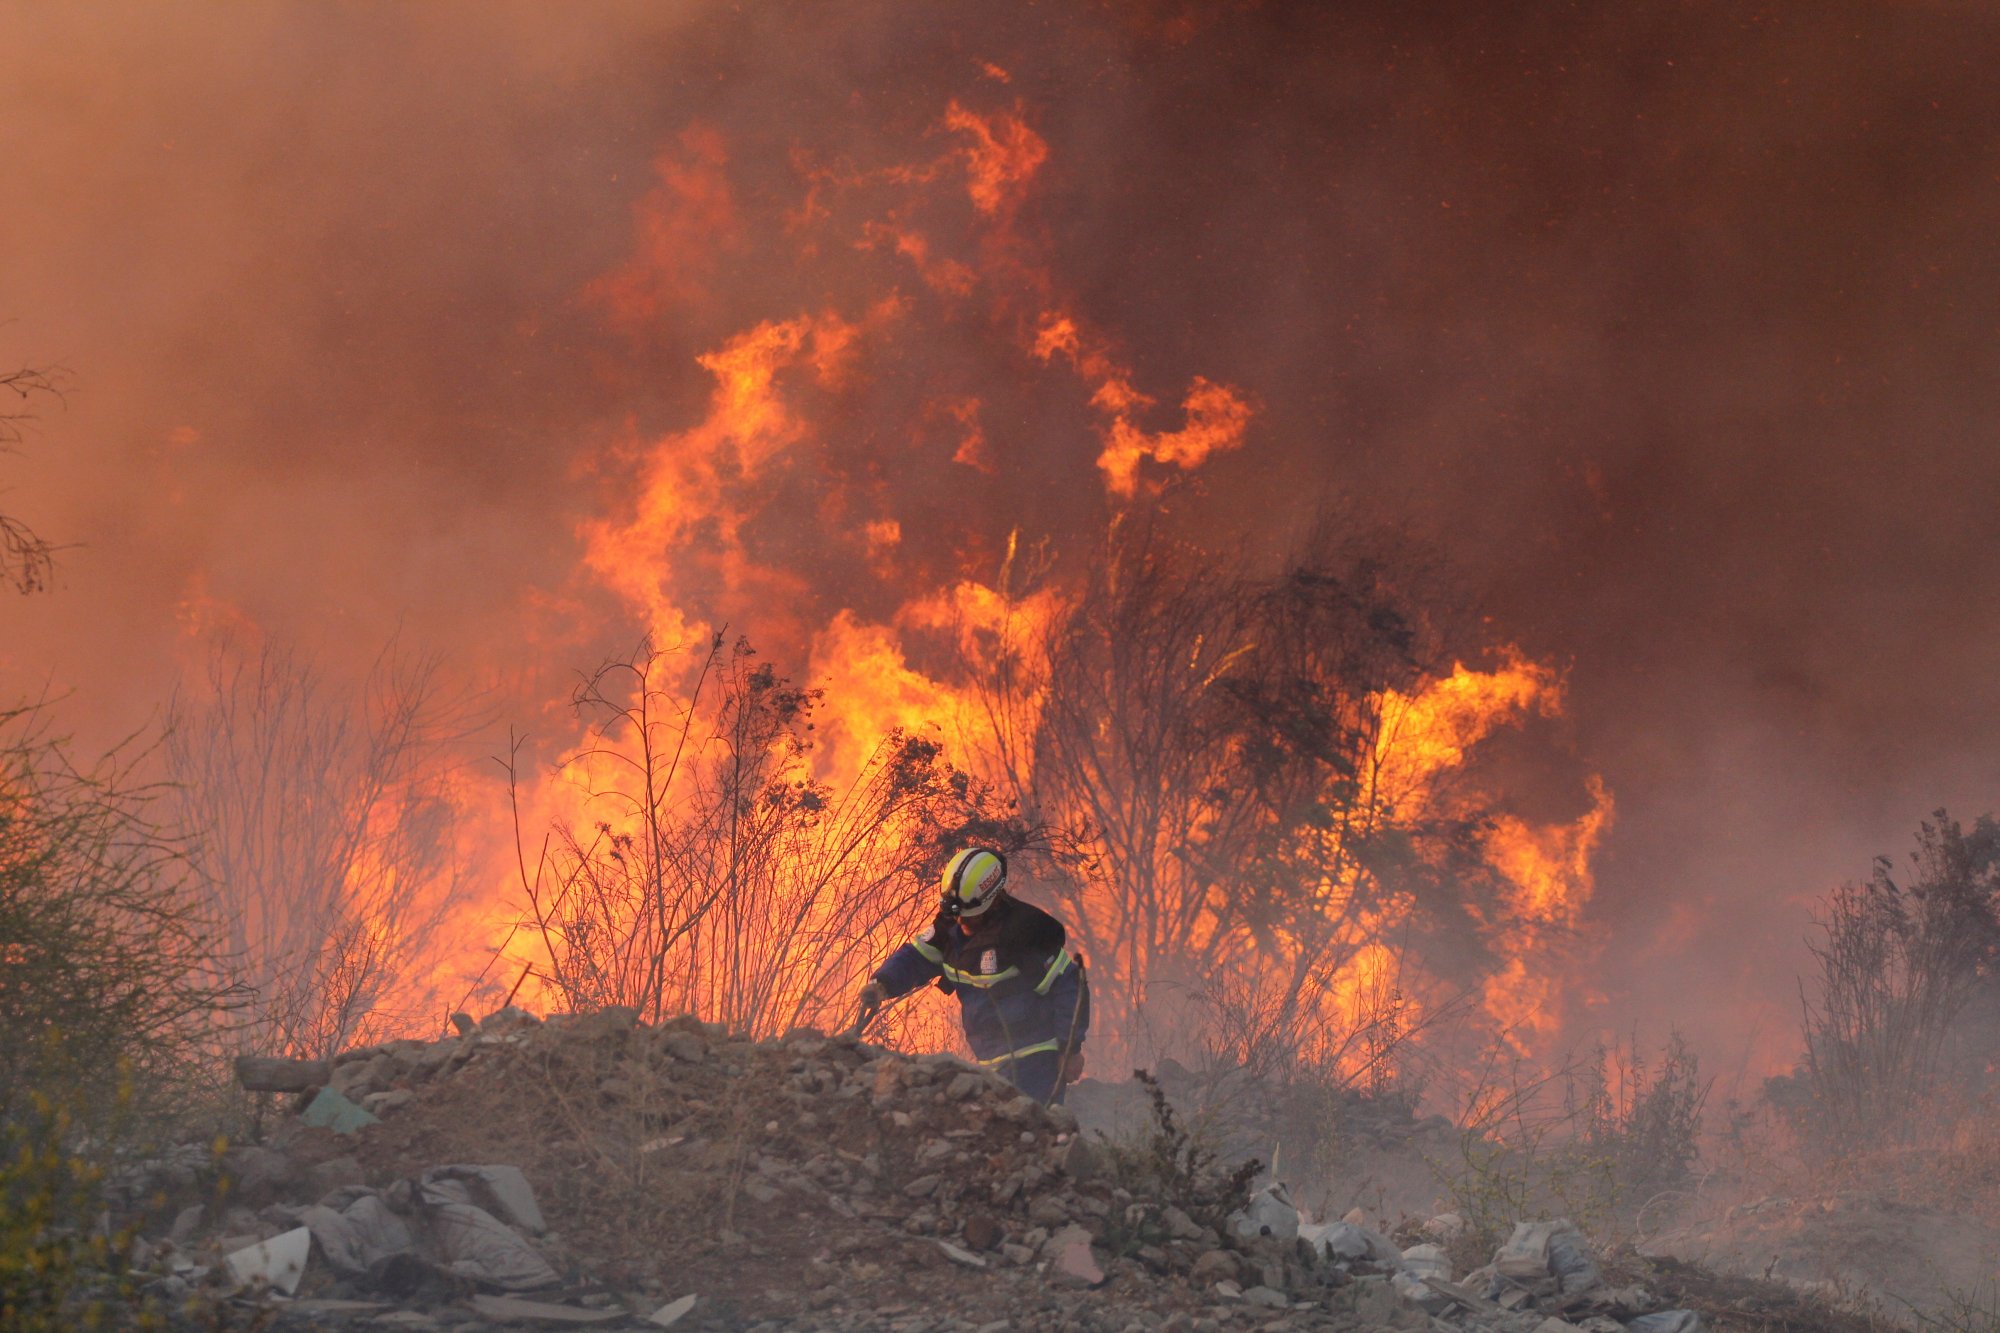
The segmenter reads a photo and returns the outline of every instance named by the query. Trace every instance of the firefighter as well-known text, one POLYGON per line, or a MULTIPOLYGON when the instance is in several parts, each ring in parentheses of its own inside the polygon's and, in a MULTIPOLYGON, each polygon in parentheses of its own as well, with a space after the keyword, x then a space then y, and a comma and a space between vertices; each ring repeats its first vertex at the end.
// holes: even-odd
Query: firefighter
POLYGON ((888 958, 861 992, 861 1029, 884 1003, 930 981, 960 1001, 962 1027, 976 1060, 1000 1072, 1021 1091, 1046 1104, 1057 1102, 1083 1069, 1082 1048, 1089 1021, 1088 989, 1082 961, 1068 950, 1065 927, 1050 914, 1006 892, 1007 866, 1001 851, 972 846, 956 853, 943 871, 941 905, 934 921, 888 958))

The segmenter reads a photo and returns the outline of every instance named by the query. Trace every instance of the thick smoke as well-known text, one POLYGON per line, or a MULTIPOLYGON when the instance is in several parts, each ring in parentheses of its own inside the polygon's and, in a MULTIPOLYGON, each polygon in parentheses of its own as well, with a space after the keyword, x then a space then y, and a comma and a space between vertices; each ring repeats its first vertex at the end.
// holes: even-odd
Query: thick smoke
POLYGON ((71 549, 55 594, 0 603, 0 681, 7 695, 67 690, 70 727, 107 738, 151 715, 197 627, 290 637, 358 669, 391 633, 453 654, 532 725, 567 673, 638 633, 579 572, 578 525, 614 512, 631 485, 630 443, 691 427, 714 382, 694 359, 759 321, 832 313, 859 323, 893 290, 913 313, 861 348, 813 472, 773 476, 741 538, 805 589, 806 608, 732 607, 741 628, 782 646, 791 613, 894 609, 859 530, 896 518, 901 578, 996 556, 1010 530, 1072 539, 1103 520, 1090 389, 1019 352, 1042 302, 1075 310, 1156 399, 1166 429, 1195 376, 1239 387, 1258 408, 1246 446, 1205 463, 1182 517, 1217 541, 1275 548, 1325 497, 1427 537, 1448 555, 1493 634, 1570 670, 1569 743, 1618 795, 1619 819, 1599 870, 1606 1020, 1681 1021, 1722 1060, 1783 1053, 1809 897, 1895 849, 1930 807, 1988 808, 2000 745, 2000 448, 1996 448, 2000 20, 1972 5, 1825 5, 1794 11, 1665 2, 1607 8, 1320 5, 325 6, 1 6, 0 359, 64 364, 73 392, 4 470, 4 505, 71 549), (1014 214, 984 227, 964 190, 892 177, 960 151, 944 117, 954 100, 983 115, 1019 114, 1048 152, 1014 214), (954 307, 948 261, 1008 279, 954 307), (977 439, 929 402, 979 399, 977 439), (892 233, 925 234, 930 280, 892 233))

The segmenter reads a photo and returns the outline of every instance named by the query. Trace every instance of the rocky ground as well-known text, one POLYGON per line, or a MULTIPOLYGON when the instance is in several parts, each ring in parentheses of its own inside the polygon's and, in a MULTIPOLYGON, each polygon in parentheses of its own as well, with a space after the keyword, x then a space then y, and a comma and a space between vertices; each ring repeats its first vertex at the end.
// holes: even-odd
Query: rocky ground
POLYGON ((1493 1260, 1469 1274, 1451 1271, 1449 1216, 1398 1246, 1360 1217, 1314 1223, 1282 1191, 1207 1162, 1168 1116, 1117 1138, 1082 1131, 1070 1110, 1044 1108, 953 1056, 910 1057, 808 1031, 756 1044, 687 1018, 651 1027, 620 1011, 542 1021, 508 1010, 441 1042, 406 1041, 344 1054, 295 1092, 276 1095, 262 1143, 148 1163, 120 1178, 120 1204, 141 1225, 150 1296, 170 1304, 198 1300, 280 1328, 482 1330, 499 1327, 894 1330, 1106 1329, 1434 1329, 1529 1333, 1689 1333, 1694 1329, 1860 1328, 1784 1286, 1729 1287, 1701 1270, 1632 1256, 1603 1260, 1566 1224, 1529 1219, 1493 1260))

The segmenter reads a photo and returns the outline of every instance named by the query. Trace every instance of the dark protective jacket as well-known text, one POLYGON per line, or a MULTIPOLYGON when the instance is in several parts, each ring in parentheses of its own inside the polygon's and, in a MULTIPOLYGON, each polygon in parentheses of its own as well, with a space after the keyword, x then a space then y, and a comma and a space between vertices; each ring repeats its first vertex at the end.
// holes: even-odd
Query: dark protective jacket
POLYGON ((891 999, 935 978, 938 988, 959 998, 964 1031, 975 1058, 985 1064, 997 1064, 1043 1051, 1066 1052, 1082 1047, 1089 1020, 1088 990, 1082 962, 1067 951, 1065 927, 1046 911, 1003 893, 985 914, 963 921, 942 914, 889 957, 873 976, 891 999))

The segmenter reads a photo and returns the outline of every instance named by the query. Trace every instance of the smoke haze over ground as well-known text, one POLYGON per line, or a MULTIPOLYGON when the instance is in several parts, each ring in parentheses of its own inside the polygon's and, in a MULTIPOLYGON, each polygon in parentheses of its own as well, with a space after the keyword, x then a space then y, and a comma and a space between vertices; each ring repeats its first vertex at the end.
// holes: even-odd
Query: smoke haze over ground
MULTIPOLYGON (((1098 415, 1083 375, 1055 374, 1017 346, 1042 303, 1074 310, 1161 405, 1150 429, 1174 428, 1195 377, 1237 387, 1256 410, 1242 447, 1208 459, 1180 517, 1216 543, 1274 550, 1329 497, 1371 521, 1406 524, 1446 554, 1494 636, 1569 671, 1566 741, 1618 796, 1598 875, 1606 1022, 1684 1023, 1723 1074, 1754 1043, 1764 1061, 1789 1049, 1806 905, 1945 804, 1965 818, 1990 808, 2000 767, 2000 138, 2000 19, 1972 4, 1611 6, 1209 5, 440 6, 60 7, 7 3, 0 22, 0 365, 60 362, 72 392, 0 471, 0 505, 70 549, 53 594, 0 601, 0 698, 67 690, 66 725, 101 741, 152 717, 197 631, 238 623, 362 668, 395 630, 497 686, 512 719, 534 728, 573 670, 635 640, 642 626, 580 573, 579 527, 616 511, 635 440, 691 428, 715 381, 695 360, 757 322, 830 314, 869 330, 813 475, 773 475, 740 537, 821 621, 844 606, 888 617, 898 579, 999 553, 1011 528, 1059 543, 1102 524, 1098 415), (1030 126, 1048 158, 977 227, 978 200, 884 174, 970 150, 944 123, 952 103, 1030 126), (902 536, 887 574, 857 532, 892 518, 902 536), (965 305, 950 263, 1007 278, 965 305), (931 399, 980 399, 977 423, 931 414, 931 399), (897 228, 930 238, 925 255, 896 250, 897 228)), ((791 623, 742 590, 734 625, 780 652, 791 623)))

